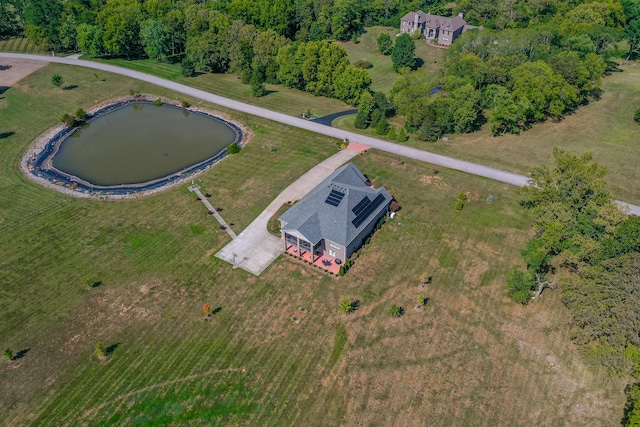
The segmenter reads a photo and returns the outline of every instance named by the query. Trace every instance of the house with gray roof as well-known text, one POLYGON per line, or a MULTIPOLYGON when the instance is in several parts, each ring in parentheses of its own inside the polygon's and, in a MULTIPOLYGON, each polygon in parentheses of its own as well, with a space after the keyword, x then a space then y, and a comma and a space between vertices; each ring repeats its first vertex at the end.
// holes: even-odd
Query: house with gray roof
POLYGON ((335 260, 339 263, 349 258, 354 251, 360 247, 373 230, 380 218, 384 216, 388 210, 392 197, 384 188, 373 188, 368 180, 353 163, 349 163, 337 170, 278 218, 281 224, 281 231, 284 250, 295 248, 298 254, 309 253, 313 258, 324 256, 335 260))
POLYGON ((466 31, 473 28, 482 28, 469 25, 464 21, 462 13, 452 18, 435 15, 418 10, 418 12, 410 12, 401 18, 400 32, 412 35, 416 32, 424 35, 427 40, 437 40, 437 43, 441 45, 450 46, 456 38, 466 31))

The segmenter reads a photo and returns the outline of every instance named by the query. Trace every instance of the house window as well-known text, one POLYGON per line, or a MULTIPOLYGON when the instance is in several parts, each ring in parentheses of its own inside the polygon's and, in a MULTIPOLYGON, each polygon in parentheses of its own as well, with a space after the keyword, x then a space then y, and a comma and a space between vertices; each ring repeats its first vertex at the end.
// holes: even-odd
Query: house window
POLYGON ((329 250, 328 252, 329 256, 334 257, 335 259, 336 255, 336 252, 332 250, 329 250))
POLYGON ((330 242, 330 244, 329 244, 332 248, 339 249, 341 248, 340 245, 336 244, 337 243, 330 242))

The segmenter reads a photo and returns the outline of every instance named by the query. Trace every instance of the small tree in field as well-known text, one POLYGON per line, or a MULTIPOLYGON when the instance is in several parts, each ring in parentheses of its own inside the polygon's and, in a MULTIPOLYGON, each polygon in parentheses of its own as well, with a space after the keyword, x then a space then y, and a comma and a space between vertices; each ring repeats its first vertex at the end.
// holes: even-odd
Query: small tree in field
POLYGON ((206 316, 209 317, 210 315, 211 306, 209 304, 205 304, 203 307, 203 311, 206 316))
POLYGON ((381 54, 386 55, 390 55, 392 51, 393 47, 393 41, 388 33, 381 33, 377 39, 377 44, 378 50, 381 54))
POLYGON ((97 358, 101 360, 105 360, 107 357, 106 351, 103 346, 100 342, 97 342, 95 345, 95 354, 97 358))
POLYGON ((54 74, 52 77, 51 81, 53 85, 57 87, 61 87, 64 83, 64 78, 59 74, 54 74))
POLYGON ((425 298, 424 294, 420 294, 417 298, 417 301, 416 301, 419 308, 424 305, 425 298))
POLYGON ((636 110, 634 116, 634 120, 636 123, 640 123, 640 107, 637 109, 636 110))
POLYGON ((6 360, 10 361, 13 360, 14 356, 13 352, 10 348, 6 348, 3 353, 6 360))
POLYGON ((388 312, 389 315, 394 318, 399 318, 402 314, 402 308, 395 304, 392 304, 388 312))
POLYGON ((340 310, 346 314, 348 314, 351 312, 352 308, 351 304, 350 299, 348 296, 344 296, 339 306, 340 310))

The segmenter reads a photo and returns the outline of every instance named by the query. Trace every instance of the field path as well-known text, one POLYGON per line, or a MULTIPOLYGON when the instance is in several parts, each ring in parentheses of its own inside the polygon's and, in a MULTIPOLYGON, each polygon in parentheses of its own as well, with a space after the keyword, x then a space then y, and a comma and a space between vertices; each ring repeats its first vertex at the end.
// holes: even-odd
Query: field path
MULTIPOLYGON (((436 165, 484 177, 517 186, 525 186, 528 180, 526 176, 509 172, 486 166, 412 148, 324 125, 216 95, 208 92, 152 75, 111 65, 72 58, 54 57, 40 55, 20 54, 0 52, 0 58, 20 59, 50 62, 79 66, 105 71, 137 79, 234 110, 246 113, 324 135, 359 142, 372 148, 436 165)), ((640 215, 640 206, 630 204, 623 202, 618 203, 628 206, 630 214, 640 215)))

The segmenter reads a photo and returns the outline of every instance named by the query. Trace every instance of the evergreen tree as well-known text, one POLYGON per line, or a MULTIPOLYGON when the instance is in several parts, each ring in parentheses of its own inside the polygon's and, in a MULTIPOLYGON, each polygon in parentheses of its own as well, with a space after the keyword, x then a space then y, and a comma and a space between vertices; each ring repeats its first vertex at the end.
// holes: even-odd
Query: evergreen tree
POLYGON ((399 142, 405 142, 409 139, 408 138, 405 132, 404 127, 402 127, 398 133, 396 137, 396 141, 399 142))
POLYGON ((388 125, 387 119, 385 117, 381 117, 378 122, 376 126, 376 134, 380 135, 384 135, 387 133, 388 125))
POLYGON ((388 133, 387 134, 387 139, 394 140, 396 140, 397 135, 396 132, 395 126, 391 125, 388 133))

